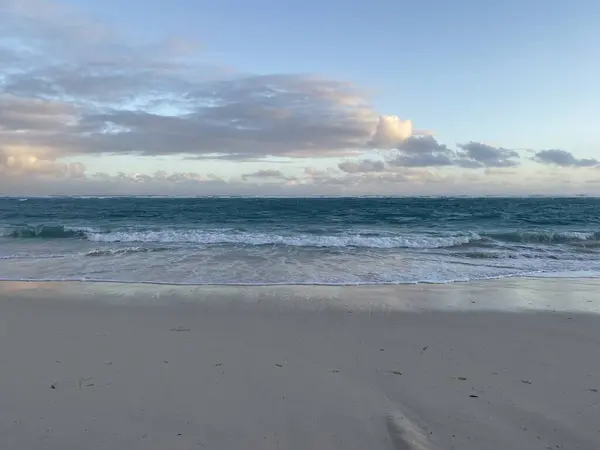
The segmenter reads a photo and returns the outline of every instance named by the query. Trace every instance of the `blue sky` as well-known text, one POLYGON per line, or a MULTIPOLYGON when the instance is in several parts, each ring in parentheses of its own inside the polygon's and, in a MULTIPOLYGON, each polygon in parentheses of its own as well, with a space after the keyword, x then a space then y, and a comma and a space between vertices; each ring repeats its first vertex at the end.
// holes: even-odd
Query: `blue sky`
MULTIPOLYGON (((109 155, 105 147, 77 151, 70 147, 61 153, 60 143, 51 145, 46 157, 36 149, 36 162, 45 157, 53 164, 84 164, 84 175, 64 183, 65 189, 81 189, 93 172, 150 174, 160 169, 172 174, 191 170, 205 178, 208 173, 229 183, 228 189, 244 191, 251 183, 258 193, 261 185, 302 185, 306 192, 335 190, 346 180, 351 193, 371 193, 383 188, 396 192, 393 179, 402 184, 402 193, 429 191, 469 192, 469 184, 492 186, 498 193, 563 191, 560 182, 577 192, 594 193, 600 186, 600 171, 593 162, 600 159, 600 133, 596 124, 600 99, 600 33, 596 18, 600 17, 600 2, 594 1, 436 1, 409 2, 395 1, 261 1, 118 0, 25 0, 20 11, 15 12, 16 0, 0 0, 12 9, 10 21, 4 23, 5 51, 15 50, 15 44, 47 41, 48 47, 66 67, 95 64, 88 55, 142 55, 152 45, 171 53, 165 60, 176 60, 186 71, 194 67, 194 79, 186 72, 187 86, 207 82, 235 83, 245 77, 284 75, 284 91, 294 85, 293 77, 310 77, 297 95, 309 95, 301 110, 295 110, 298 97, 281 98, 276 107, 306 118, 341 114, 351 97, 360 97, 360 106, 313 130, 324 139, 312 144, 319 151, 303 148, 301 158, 293 147, 310 140, 314 123, 293 129, 295 121, 283 122, 281 128, 263 134, 250 145, 273 145, 273 151, 247 150, 252 158, 231 156, 245 141, 228 142, 217 159, 194 149, 156 149, 141 158, 132 136, 118 136, 129 146, 109 155), (378 117, 394 116, 412 122, 412 133, 371 139, 356 145, 362 132, 375 133, 378 117), (353 93, 334 86, 335 94, 323 98, 321 80, 351 84, 353 93), (386 167, 365 165, 352 172, 340 171, 339 163, 381 160, 386 167), (469 142, 485 144, 497 152, 492 158, 461 147, 469 142), (87 41, 86 31, 97 26, 109 28, 111 36, 87 41), (411 147, 410 140, 430 138, 447 148, 423 145, 411 147), (293 136, 286 151, 275 147, 286 131, 293 136), (36 20, 44 23, 45 35, 34 34, 36 20), (340 120, 348 127, 348 137, 341 135, 340 120), (75 34, 82 33, 82 43, 72 42, 75 34), (55 12, 66 6, 71 16, 55 12), (531 178, 525 185, 518 183, 525 175, 531 178), (547 150, 565 153, 539 153, 547 150)), ((61 98, 40 88, 37 92, 31 82, 19 84, 6 77, 2 92, 11 102, 29 99, 57 102, 89 110, 89 105, 109 107, 131 112, 131 93, 116 92, 110 101, 63 89, 61 98)), ((180 98, 186 91, 167 84, 166 78, 160 80, 162 116, 182 112, 180 98), (163 100, 169 91, 173 102, 163 100)), ((189 133, 178 125, 170 129, 164 120, 164 144, 173 133, 189 133)), ((124 176, 110 180, 113 189, 129 189, 124 176)), ((223 188, 210 180, 202 188, 185 186, 191 192, 223 188)), ((131 76, 147 76, 149 68, 137 62, 131 76)), ((110 95, 106 79, 90 78, 85 86, 95 82, 110 95)), ((20 158, 10 140, 5 155, 20 158)), ((175 136, 202 143, 203 132, 195 136, 175 136)), ((248 118, 253 105, 244 103, 243 118, 248 118)), ((230 85, 224 98, 236 104, 230 85)), ((117 117, 130 125, 133 114, 117 117)), ((261 118, 260 127, 279 123, 261 118)), ((29 148, 44 144, 38 135, 29 148)), ((118 115, 101 115, 105 123, 118 115)), ((156 83, 147 92, 157 92, 156 83)), ((101 123, 97 113, 93 123, 101 123)))

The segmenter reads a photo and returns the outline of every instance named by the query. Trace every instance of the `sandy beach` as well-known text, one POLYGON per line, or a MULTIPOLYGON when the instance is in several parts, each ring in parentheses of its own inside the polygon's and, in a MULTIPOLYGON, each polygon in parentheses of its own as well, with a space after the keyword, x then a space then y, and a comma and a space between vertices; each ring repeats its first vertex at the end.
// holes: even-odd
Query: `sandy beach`
POLYGON ((360 287, 206 287, 85 283, 0 283, 0 446, 3 450, 72 449, 223 449, 437 449, 478 450, 533 449, 599 449, 600 440, 600 282, 591 280, 549 279, 516 279, 462 284, 360 287))

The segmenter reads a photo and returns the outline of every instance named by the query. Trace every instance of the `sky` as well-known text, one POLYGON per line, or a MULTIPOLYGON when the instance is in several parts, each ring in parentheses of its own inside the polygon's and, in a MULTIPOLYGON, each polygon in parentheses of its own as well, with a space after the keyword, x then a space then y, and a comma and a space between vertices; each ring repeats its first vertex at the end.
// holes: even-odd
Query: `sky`
POLYGON ((261 0, 127 0, 0 0, 0 195, 545 195, 600 195, 600 27, 600 1, 510 0, 499 2, 428 0, 421 1, 261 0))

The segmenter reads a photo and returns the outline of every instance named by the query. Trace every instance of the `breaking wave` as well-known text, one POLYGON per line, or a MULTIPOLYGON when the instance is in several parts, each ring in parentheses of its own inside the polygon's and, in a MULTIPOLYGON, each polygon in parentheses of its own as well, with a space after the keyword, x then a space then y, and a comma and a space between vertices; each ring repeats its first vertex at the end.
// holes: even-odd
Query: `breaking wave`
POLYGON ((262 245, 279 245, 299 247, 349 247, 372 248, 431 248, 452 247, 468 243, 473 239, 479 239, 479 235, 442 237, 426 236, 381 236, 354 234, 342 235, 314 235, 310 234, 280 235, 268 233, 256 233, 221 231, 178 230, 162 230, 160 231, 114 232, 106 233, 88 233, 87 237, 90 241, 99 242, 162 243, 189 243, 209 245, 224 244, 261 246, 262 245))
POLYGON ((491 233, 485 235, 486 237, 503 242, 526 243, 565 243, 598 239, 600 239, 600 232, 590 232, 562 231, 558 232, 554 231, 515 231, 511 232, 491 233))
POLYGON ((39 260, 44 259, 54 259, 63 258, 66 256, 63 254, 10 254, 8 255, 0 255, 0 260, 14 260, 35 259, 39 260))
MULTIPOLYGON (((281 234, 264 232, 245 232, 226 229, 201 230, 197 229, 124 230, 103 232, 89 227, 77 227, 57 225, 26 225, 0 228, 0 236, 12 238, 71 239, 84 239, 92 242, 105 243, 158 243, 216 245, 221 244, 259 246, 269 245, 299 247, 366 248, 384 249, 401 248, 424 249, 451 248, 473 244, 484 246, 497 243, 518 244, 570 244, 579 246, 594 247, 600 242, 600 232, 558 231, 518 231, 478 233, 474 232, 456 233, 444 236, 428 234, 357 233, 351 233, 323 235, 308 233, 281 234)), ((109 254, 117 254, 131 252, 144 252, 157 250, 130 246, 129 250, 119 249, 100 250, 109 254)))
POLYGON ((156 248, 134 247, 125 247, 127 248, 105 249, 94 249, 84 253, 84 256, 98 257, 101 256, 111 256, 128 254, 143 253, 152 253, 157 252, 168 251, 172 248, 164 247, 156 248))
MULTIPOLYGON (((472 259, 490 259, 495 260, 516 259, 514 260, 523 259, 541 259, 558 260, 567 259, 565 256, 550 253, 532 252, 492 252, 474 251, 472 252, 465 252, 457 253, 456 256, 472 259)), ((569 255, 568 260, 574 257, 573 255, 569 255)))
POLYGON ((35 226, 27 225, 28 226, 16 227, 10 227, 2 229, 0 236, 16 238, 44 238, 48 239, 73 238, 86 238, 88 232, 93 231, 88 228, 80 228, 57 225, 39 225, 35 226))

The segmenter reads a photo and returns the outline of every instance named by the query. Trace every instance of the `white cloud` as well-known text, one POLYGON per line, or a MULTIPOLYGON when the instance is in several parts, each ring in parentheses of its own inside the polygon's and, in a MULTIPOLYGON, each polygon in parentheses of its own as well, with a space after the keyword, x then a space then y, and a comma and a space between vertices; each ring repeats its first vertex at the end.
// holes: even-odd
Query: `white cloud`
POLYGON ((375 132, 369 144, 375 148, 388 149, 394 148, 401 144, 407 139, 413 135, 413 125, 411 120, 402 120, 398 117, 394 115, 389 116, 380 116, 375 132))
POLYGON ((0 175, 9 178, 20 177, 31 180, 33 178, 41 176, 59 178, 83 178, 85 175, 85 168, 83 164, 78 162, 65 163, 57 161, 49 155, 42 152, 30 152, 25 148, 0 148, 0 175))

